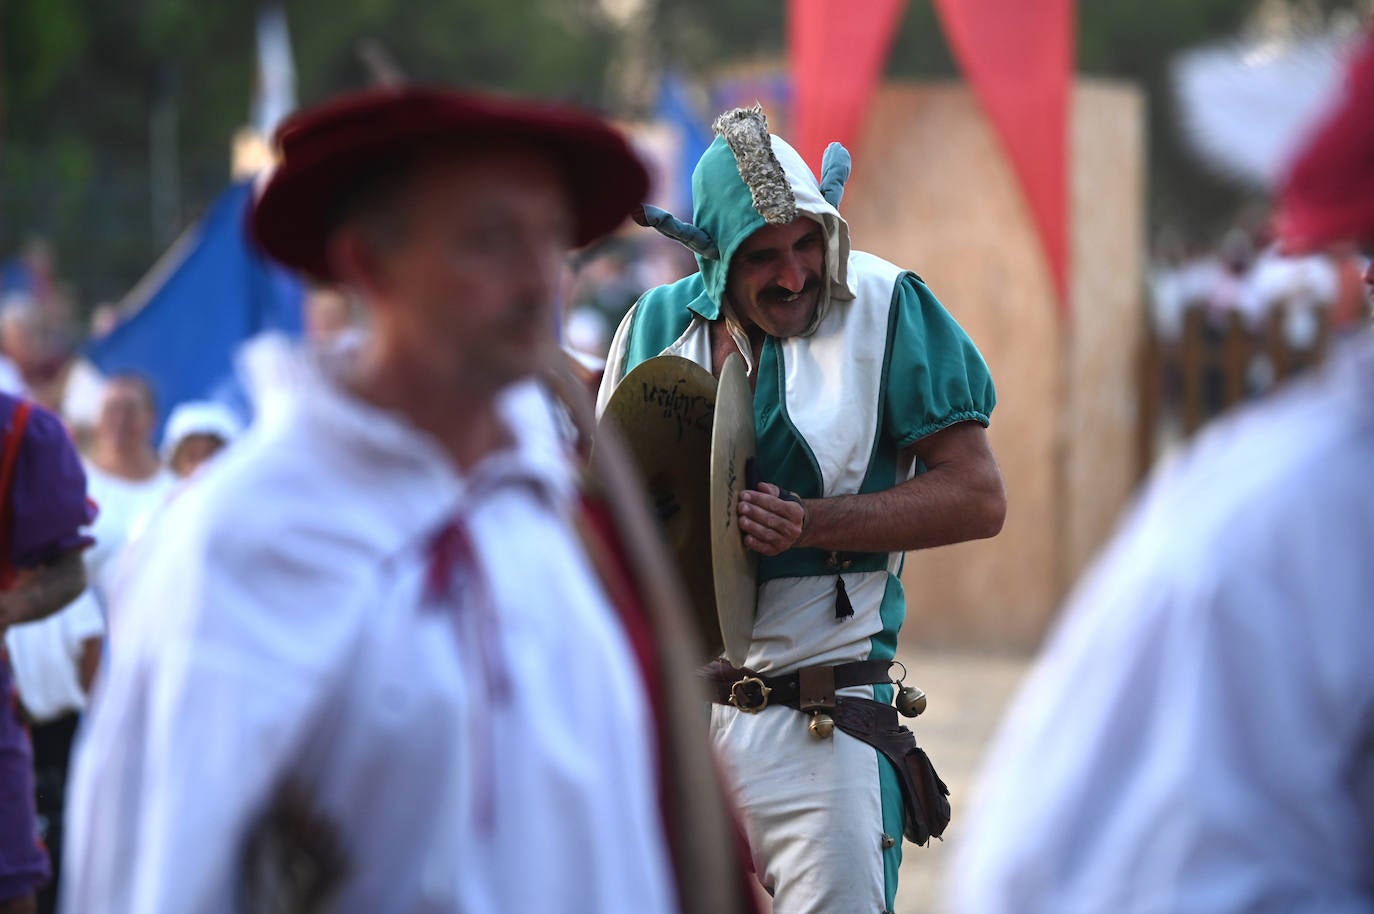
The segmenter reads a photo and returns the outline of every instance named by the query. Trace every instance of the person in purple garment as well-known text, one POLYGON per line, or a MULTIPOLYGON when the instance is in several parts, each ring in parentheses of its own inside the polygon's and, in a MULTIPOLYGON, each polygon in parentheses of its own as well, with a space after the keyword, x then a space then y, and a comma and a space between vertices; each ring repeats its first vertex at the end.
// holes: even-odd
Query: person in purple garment
POLYGON ((87 500, 84 470, 66 432, 57 416, 27 401, 0 392, 0 585, 0 914, 28 914, 35 910, 35 892, 49 877, 49 860, 37 836, 31 751, 15 697, 11 672, 3 646, 3 635, 8 626, 34 621, 57 611, 81 594, 86 582, 81 552, 94 541, 80 530, 94 519, 94 505, 87 500))

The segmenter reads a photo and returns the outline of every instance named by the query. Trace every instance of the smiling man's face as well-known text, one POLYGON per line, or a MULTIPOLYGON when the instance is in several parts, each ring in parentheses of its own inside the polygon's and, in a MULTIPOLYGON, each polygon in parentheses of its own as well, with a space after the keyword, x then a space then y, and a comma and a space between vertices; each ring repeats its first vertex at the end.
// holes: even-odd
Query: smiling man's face
POLYGON ((732 257, 725 295, 745 327, 754 326, 775 337, 787 338, 799 335, 811 325, 819 305, 824 273, 826 239, 820 223, 800 214, 790 224, 764 225, 743 242, 732 257))

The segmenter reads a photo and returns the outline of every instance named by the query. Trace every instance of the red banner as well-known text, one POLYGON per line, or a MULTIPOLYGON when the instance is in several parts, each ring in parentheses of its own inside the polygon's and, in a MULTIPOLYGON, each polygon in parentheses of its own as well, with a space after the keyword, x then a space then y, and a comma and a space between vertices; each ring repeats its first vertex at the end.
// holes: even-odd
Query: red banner
POLYGON ((825 146, 837 140, 853 151, 906 0, 788 0, 788 40, 792 82, 791 141, 803 157, 817 173, 825 146))
POLYGON ((935 0, 948 42, 1001 139, 1025 195, 1044 248, 1063 311, 1067 311, 1069 267, 1067 177, 1068 119, 1073 70, 1074 8, 1072 0, 935 0))

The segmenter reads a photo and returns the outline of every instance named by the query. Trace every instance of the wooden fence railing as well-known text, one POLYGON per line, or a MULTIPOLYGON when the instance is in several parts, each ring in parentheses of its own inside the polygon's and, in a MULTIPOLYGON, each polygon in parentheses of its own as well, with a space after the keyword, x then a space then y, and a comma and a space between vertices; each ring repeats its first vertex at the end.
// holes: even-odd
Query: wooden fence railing
POLYGON ((1321 361, 1329 344, 1330 328, 1326 309, 1316 309, 1310 317, 1317 322, 1310 346, 1293 346, 1285 329, 1286 313, 1276 307, 1259 329, 1251 328, 1237 312, 1230 312, 1220 321, 1200 306, 1187 308, 1179 340, 1163 340, 1147 329, 1141 362, 1140 469, 1143 476, 1159 451, 1160 436, 1167 434, 1190 436, 1212 418, 1246 400, 1262 394, 1283 380, 1321 361))

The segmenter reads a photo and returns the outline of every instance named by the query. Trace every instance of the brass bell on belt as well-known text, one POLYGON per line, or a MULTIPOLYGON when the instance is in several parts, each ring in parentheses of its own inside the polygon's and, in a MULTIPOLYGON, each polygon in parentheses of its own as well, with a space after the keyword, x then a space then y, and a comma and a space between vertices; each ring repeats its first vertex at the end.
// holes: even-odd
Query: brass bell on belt
POLYGON ((895 702, 895 706, 899 713, 906 717, 913 718, 919 716, 927 708, 927 697, 921 689, 916 687, 903 685, 898 692, 895 702))
POLYGON ((819 739, 826 739, 831 737, 835 726, 833 718, 828 714, 819 711, 812 714, 809 729, 812 735, 819 739))

